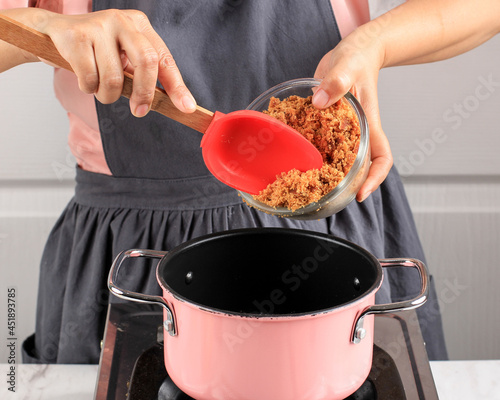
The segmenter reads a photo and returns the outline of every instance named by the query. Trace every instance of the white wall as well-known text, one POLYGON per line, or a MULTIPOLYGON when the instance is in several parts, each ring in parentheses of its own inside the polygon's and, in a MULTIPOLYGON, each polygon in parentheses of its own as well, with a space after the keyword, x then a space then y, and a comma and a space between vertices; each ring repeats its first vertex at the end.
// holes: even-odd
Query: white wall
MULTIPOLYGON (((500 328, 500 291, 496 289, 500 281, 498 262, 500 258, 500 128, 500 37, 498 36, 476 49, 453 59, 433 64, 394 68, 382 71, 379 83, 380 105, 383 127, 390 140, 396 164, 404 178, 405 186, 426 253, 429 266, 436 280, 438 295, 443 312, 445 333, 451 359, 500 359, 500 340, 497 333, 500 328)), ((372 18, 404 2, 404 0, 369 0, 372 18)))
POLYGON ((451 357, 455 359, 479 359, 500 358, 500 341, 496 333, 500 328, 500 292, 497 288, 500 281, 498 262, 500 254, 500 127, 498 122, 500 113, 500 37, 495 37, 491 41, 472 51, 453 59, 433 64, 388 69, 382 72, 379 85, 380 103, 383 126, 391 142, 396 164, 403 175, 406 189, 427 256, 429 266, 435 278, 443 312, 445 331, 451 357))
MULTIPOLYGON (((497 333, 500 329, 500 292, 497 288, 500 282, 500 233, 500 131, 498 119, 500 108, 500 36, 474 51, 451 60, 430 65, 394 68, 382 72, 380 82, 380 102, 383 125, 391 141, 396 162, 405 176, 405 184, 427 255, 429 266, 435 278, 444 315, 445 328, 450 354, 453 359, 477 359, 500 358, 500 341, 497 333)), ((38 262, 46 236, 71 195, 74 162, 66 145, 67 124, 64 112, 54 98, 51 83, 51 69, 43 64, 23 66, 0 75, 0 339, 0 363, 7 361, 6 349, 3 343, 6 330, 5 304, 7 287, 15 286, 18 291, 18 336, 22 338, 34 331, 38 262)))

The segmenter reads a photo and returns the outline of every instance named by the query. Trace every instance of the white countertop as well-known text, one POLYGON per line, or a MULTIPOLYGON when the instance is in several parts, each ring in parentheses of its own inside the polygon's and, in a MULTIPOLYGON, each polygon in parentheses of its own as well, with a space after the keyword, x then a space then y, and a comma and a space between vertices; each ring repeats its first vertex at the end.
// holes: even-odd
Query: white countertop
MULTIPOLYGON (((8 391, 8 381, 9 365, 0 364, 0 398, 7 400, 11 399, 22 400, 92 400, 94 395, 98 369, 96 365, 38 365, 16 364, 16 393, 8 391)), ((440 400, 500 400, 500 360, 492 360, 490 361, 448 361, 430 362, 440 400)))
POLYGON ((487 361, 435 361, 430 363, 440 400, 500 400, 500 360, 491 360, 487 361))

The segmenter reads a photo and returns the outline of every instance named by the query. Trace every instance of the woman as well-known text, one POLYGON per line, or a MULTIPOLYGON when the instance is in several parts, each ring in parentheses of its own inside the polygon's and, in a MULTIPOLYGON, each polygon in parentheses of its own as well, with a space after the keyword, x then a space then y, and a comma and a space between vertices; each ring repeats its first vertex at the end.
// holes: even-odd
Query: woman
MULTIPOLYGON (((341 57, 360 46, 348 38, 355 37, 357 30, 346 39, 346 44, 331 51, 354 27, 368 19, 367 1, 317 0, 307 4, 299 0, 283 2, 262 0, 201 2, 197 1, 93 0, 67 1, 42 0, 31 3, 38 8, 5 10, 6 14, 49 35, 76 72, 76 76, 66 71, 55 70, 56 95, 68 112, 70 122, 69 145, 78 162, 75 195, 52 231, 42 258, 38 301, 36 331, 24 344, 25 362, 60 363, 98 363, 108 296, 106 278, 112 259, 122 250, 134 247, 168 250, 191 238, 212 232, 245 227, 278 226, 319 231, 345 238, 362 246, 378 257, 411 257, 425 259, 400 179, 392 164, 390 149, 380 125, 374 92, 376 76, 371 69, 368 77, 341 57), (185 112, 193 112, 195 101, 207 108, 224 112, 245 108, 254 98, 273 85, 290 79, 311 76, 315 73, 325 81, 313 100, 318 107, 326 107, 351 88, 360 97, 370 120, 373 163, 367 180, 358 194, 358 200, 336 215, 319 221, 296 221, 272 217, 245 206, 235 192, 213 178, 205 168, 199 147, 201 135, 155 113, 148 113, 153 89, 158 79, 179 109, 185 112), (130 102, 120 97, 124 69, 134 74, 134 89, 130 102), (110 10, 124 5, 130 10, 122 11, 110 10)), ((435 293, 433 288, 428 304, 417 310, 430 358, 446 359, 440 316, 435 293)), ((416 293, 420 283, 410 271, 391 270, 376 298, 378 303, 396 301, 416 293)), ((152 270, 135 270, 122 285, 148 294, 160 291, 152 270)), ((0 71, 37 59, 4 43, 0 43, 0 71)), ((367 49, 359 62, 375 59, 367 49)))

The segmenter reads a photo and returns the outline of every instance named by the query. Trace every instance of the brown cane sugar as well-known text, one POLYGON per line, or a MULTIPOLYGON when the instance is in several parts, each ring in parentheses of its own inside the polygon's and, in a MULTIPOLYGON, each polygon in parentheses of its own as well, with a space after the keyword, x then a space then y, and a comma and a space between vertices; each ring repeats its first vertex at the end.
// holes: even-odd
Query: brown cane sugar
POLYGON ((293 211, 318 200, 335 188, 348 173, 354 162, 358 151, 360 140, 360 131, 359 122, 355 113, 344 97, 328 108, 321 110, 314 107, 311 102, 312 96, 305 98, 297 96, 291 96, 283 100, 276 98, 271 98, 268 110, 264 112, 287 124, 299 132, 317 148, 323 157, 323 165, 321 169, 314 169, 303 172, 295 169, 281 174, 276 179, 257 195, 253 196, 254 199, 272 207, 283 207, 293 211))

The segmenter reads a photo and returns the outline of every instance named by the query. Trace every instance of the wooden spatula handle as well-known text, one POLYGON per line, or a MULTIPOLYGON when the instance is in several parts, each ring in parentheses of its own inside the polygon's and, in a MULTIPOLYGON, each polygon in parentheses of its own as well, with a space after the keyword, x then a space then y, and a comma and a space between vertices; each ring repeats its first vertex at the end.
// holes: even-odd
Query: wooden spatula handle
MULTIPOLYGON (((70 64, 61 56, 50 37, 4 15, 0 14, 0 39, 50 62, 58 67, 73 71, 70 64)), ((199 106, 194 113, 188 114, 183 113, 175 107, 166 93, 163 89, 156 87, 155 93, 151 109, 198 131, 204 133, 212 121, 213 113, 199 106)), ((125 75, 122 96, 130 98, 133 86, 133 76, 125 72, 125 75)))

